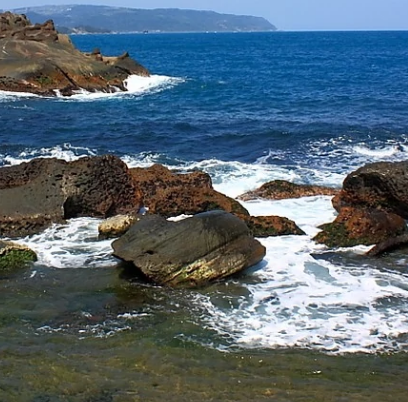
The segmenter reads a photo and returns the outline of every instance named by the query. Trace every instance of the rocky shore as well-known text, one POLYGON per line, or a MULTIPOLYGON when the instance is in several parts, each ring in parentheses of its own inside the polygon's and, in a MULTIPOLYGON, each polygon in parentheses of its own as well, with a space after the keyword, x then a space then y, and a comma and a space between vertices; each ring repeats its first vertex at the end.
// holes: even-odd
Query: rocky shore
POLYGON ((42 24, 32 24, 24 14, 0 13, 0 90, 32 93, 40 95, 53 96, 58 94, 69 96, 80 90, 109 92, 126 91, 125 80, 131 75, 149 76, 149 71, 129 56, 127 52, 117 57, 105 57, 98 48, 90 53, 84 53, 75 48, 68 36, 57 32, 51 19, 42 24))

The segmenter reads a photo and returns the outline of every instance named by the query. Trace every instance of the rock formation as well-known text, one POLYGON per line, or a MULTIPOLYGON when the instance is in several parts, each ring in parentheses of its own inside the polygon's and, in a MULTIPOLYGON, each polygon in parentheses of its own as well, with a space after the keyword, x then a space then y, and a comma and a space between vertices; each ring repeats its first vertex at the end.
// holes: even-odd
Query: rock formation
POLYGON ((268 182, 264 184, 259 188, 255 190, 249 191, 237 197, 239 200, 248 201, 260 198, 275 200, 279 200, 293 198, 297 198, 309 196, 325 195, 332 196, 338 193, 340 191, 334 188, 318 186, 296 184, 283 180, 273 180, 275 181, 268 182))
POLYGON ((86 54, 76 49, 67 35, 59 34, 56 30, 51 19, 43 24, 32 25, 25 15, 14 14, 9 12, 0 14, 0 46, 2 50, 0 54, 0 90, 27 92, 43 95, 55 96, 57 90, 64 95, 71 95, 77 91, 83 89, 90 91, 114 92, 119 90, 126 91, 124 80, 131 74, 149 76, 148 70, 132 59, 126 53, 118 57, 105 57, 98 51, 86 54))
POLYGON ((407 231, 406 220, 408 216, 408 161, 401 162, 383 162, 368 164, 349 174, 344 181, 341 191, 333 199, 333 206, 340 213, 334 222, 322 226, 323 231, 316 236, 315 240, 333 247, 352 246, 359 244, 369 245, 381 242, 388 242, 392 243, 392 239, 399 236, 404 236, 407 231))
POLYGON ((86 157, 72 162, 68 162, 54 158, 46 159, 35 159, 29 162, 14 166, 0 168, 0 237, 18 237, 39 232, 53 223, 61 222, 67 219, 84 216, 105 218, 119 214, 131 212, 136 213, 142 206, 141 197, 133 183, 126 164, 116 157, 107 155, 98 157, 86 157))
POLYGON ((214 280, 221 279, 241 271, 261 261, 265 254, 265 248, 251 236, 248 228, 242 220, 232 214, 222 211, 210 211, 176 222, 169 221, 162 217, 155 215, 149 215, 134 224, 125 235, 113 242, 114 255, 122 260, 133 263, 135 270, 139 270, 144 276, 155 283, 170 286, 196 287, 205 285, 214 280))

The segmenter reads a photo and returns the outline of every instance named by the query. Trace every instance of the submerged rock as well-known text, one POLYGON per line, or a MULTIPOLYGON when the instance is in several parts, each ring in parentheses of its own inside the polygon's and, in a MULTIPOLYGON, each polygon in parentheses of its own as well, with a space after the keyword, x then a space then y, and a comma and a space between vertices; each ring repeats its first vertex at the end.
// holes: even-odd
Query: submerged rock
POLYGON ((60 34, 55 30, 54 23, 50 20, 42 24, 32 25, 25 15, 14 14, 10 12, 0 13, 0 45, 2 49, 0 56, 0 90, 27 92, 43 95, 56 95, 55 89, 64 95, 70 95, 81 89, 92 91, 114 92, 119 90, 126 91, 125 80, 132 74, 144 76, 149 76, 149 71, 134 60, 126 53, 118 57, 105 57, 99 51, 90 53, 83 53, 76 49, 67 35, 60 34))
POLYGON ((239 200, 248 201, 260 198, 275 200, 279 200, 293 198, 321 195, 326 195, 331 196, 336 194, 341 190, 333 188, 319 186, 295 184, 284 180, 273 180, 275 181, 268 182, 264 184, 259 188, 255 190, 249 191, 237 197, 239 200))
POLYGON ((62 222, 66 219, 81 217, 94 217, 105 218, 119 214, 128 213, 136 213, 142 205, 140 196, 134 186, 126 164, 116 157, 109 155, 97 157, 87 157, 71 162, 53 158, 45 159, 35 159, 27 163, 0 168, 0 236, 7 237, 18 237, 39 232, 54 223, 62 222))
POLYGON ((145 277, 157 284, 172 286, 196 287, 205 285, 212 281, 224 278, 241 271, 260 262, 265 255, 265 247, 258 241, 251 236, 248 228, 242 220, 232 214, 222 211, 210 211, 176 222, 167 221, 165 218, 155 215, 146 216, 130 228, 125 235, 113 242, 114 255, 120 259, 132 263, 145 277))
POLYGON ((9 272, 21 268, 25 266, 29 263, 37 260, 37 256, 35 252, 29 248, 25 246, 20 245, 13 242, 6 242, 0 240, 0 273, 9 272))

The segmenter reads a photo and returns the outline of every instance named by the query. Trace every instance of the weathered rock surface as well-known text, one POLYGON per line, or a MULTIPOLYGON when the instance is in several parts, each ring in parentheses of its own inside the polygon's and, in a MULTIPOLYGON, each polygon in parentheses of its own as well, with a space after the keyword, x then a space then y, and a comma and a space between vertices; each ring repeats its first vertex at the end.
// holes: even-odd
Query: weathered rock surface
POLYGON ((126 91, 124 80, 131 74, 149 76, 149 71, 134 60, 126 53, 118 57, 104 57, 99 50, 86 54, 76 49, 67 35, 59 34, 56 30, 51 19, 43 24, 32 25, 25 15, 14 14, 9 12, 0 13, 0 46, 2 50, 0 54, 0 90, 28 92, 43 95, 56 95, 55 90, 59 90, 62 95, 71 95, 76 91, 82 89, 93 91, 114 92, 118 90, 126 91))
POLYGON ((210 211, 176 222, 168 221, 164 218, 156 215, 148 215, 133 225, 125 235, 113 242, 114 256, 131 263, 146 277, 153 282, 161 285, 191 287, 202 286, 214 280, 221 279, 241 271, 261 261, 265 254, 265 248, 255 239, 251 236, 248 228, 244 222, 232 214, 222 211, 210 211))
POLYGON ((218 209, 233 213, 243 218, 249 215, 248 211, 237 201, 213 189, 210 176, 206 173, 200 171, 184 174, 174 173, 162 165, 156 164, 148 168, 134 168, 130 169, 136 187, 140 190, 143 195, 144 205, 149 208, 149 213, 161 215, 167 217, 174 217, 182 214, 193 215, 202 212, 218 209))
POLYGON ((378 257, 387 252, 390 252, 402 248, 408 248, 408 234, 402 234, 402 235, 390 238, 380 242, 377 244, 366 253, 367 256, 374 257, 378 257))
POLYGON ((247 218, 246 217, 245 221, 254 237, 268 237, 272 236, 293 235, 305 235, 305 232, 297 226, 295 222, 284 217, 274 216, 251 216, 247 218))
POLYGON ((314 241, 327 245, 330 247, 349 247, 357 245, 371 245, 402 234, 407 233, 407 227, 404 219, 396 214, 381 210, 350 207, 343 207, 334 222, 322 225, 321 227, 322 231, 315 236, 314 241))
POLYGON ((101 223, 98 227, 99 239, 103 239, 116 238, 121 236, 125 234, 129 229, 136 221, 140 220, 140 216, 134 215, 119 215, 109 218, 101 223))
POLYGON ((17 244, 13 242, 6 242, 0 240, 0 273, 8 273, 14 270, 21 268, 25 266, 29 263, 37 260, 37 256, 35 252, 27 247, 17 244))
POLYGON ((352 205, 367 208, 374 208, 389 211, 408 219, 408 160, 401 162, 381 162, 368 164, 349 174, 343 182, 343 187, 339 195, 333 199, 333 207, 338 211, 344 206, 352 205))
POLYGON ((336 194, 341 190, 333 188, 318 186, 296 184, 283 180, 273 180, 275 181, 268 182, 264 184, 259 188, 255 190, 247 192, 237 197, 239 200, 248 201, 260 198, 275 200, 279 200, 293 198, 297 198, 309 196, 326 195, 331 196, 336 194))
POLYGON ((119 214, 128 213, 136 213, 142 206, 141 197, 134 185, 126 164, 117 157, 107 155, 98 157, 87 157, 71 162, 55 159, 35 159, 29 162, 14 166, 0 168, 0 237, 17 237, 36 233, 44 229, 53 223, 61 222, 67 219, 84 216, 105 218, 119 214))

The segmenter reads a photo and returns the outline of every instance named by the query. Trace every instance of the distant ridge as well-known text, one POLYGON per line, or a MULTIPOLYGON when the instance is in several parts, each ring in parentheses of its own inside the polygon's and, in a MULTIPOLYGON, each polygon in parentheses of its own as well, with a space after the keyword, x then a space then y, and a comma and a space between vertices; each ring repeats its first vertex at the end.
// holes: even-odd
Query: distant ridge
POLYGON ((42 23, 46 19, 52 19, 58 30, 68 32, 177 32, 232 32, 275 31, 276 27, 268 21, 262 17, 222 14, 211 11, 202 11, 170 8, 166 9, 142 9, 118 7, 83 5, 67 5, 53 6, 45 6, 29 7, 14 9, 13 12, 26 15, 34 23, 42 23))

